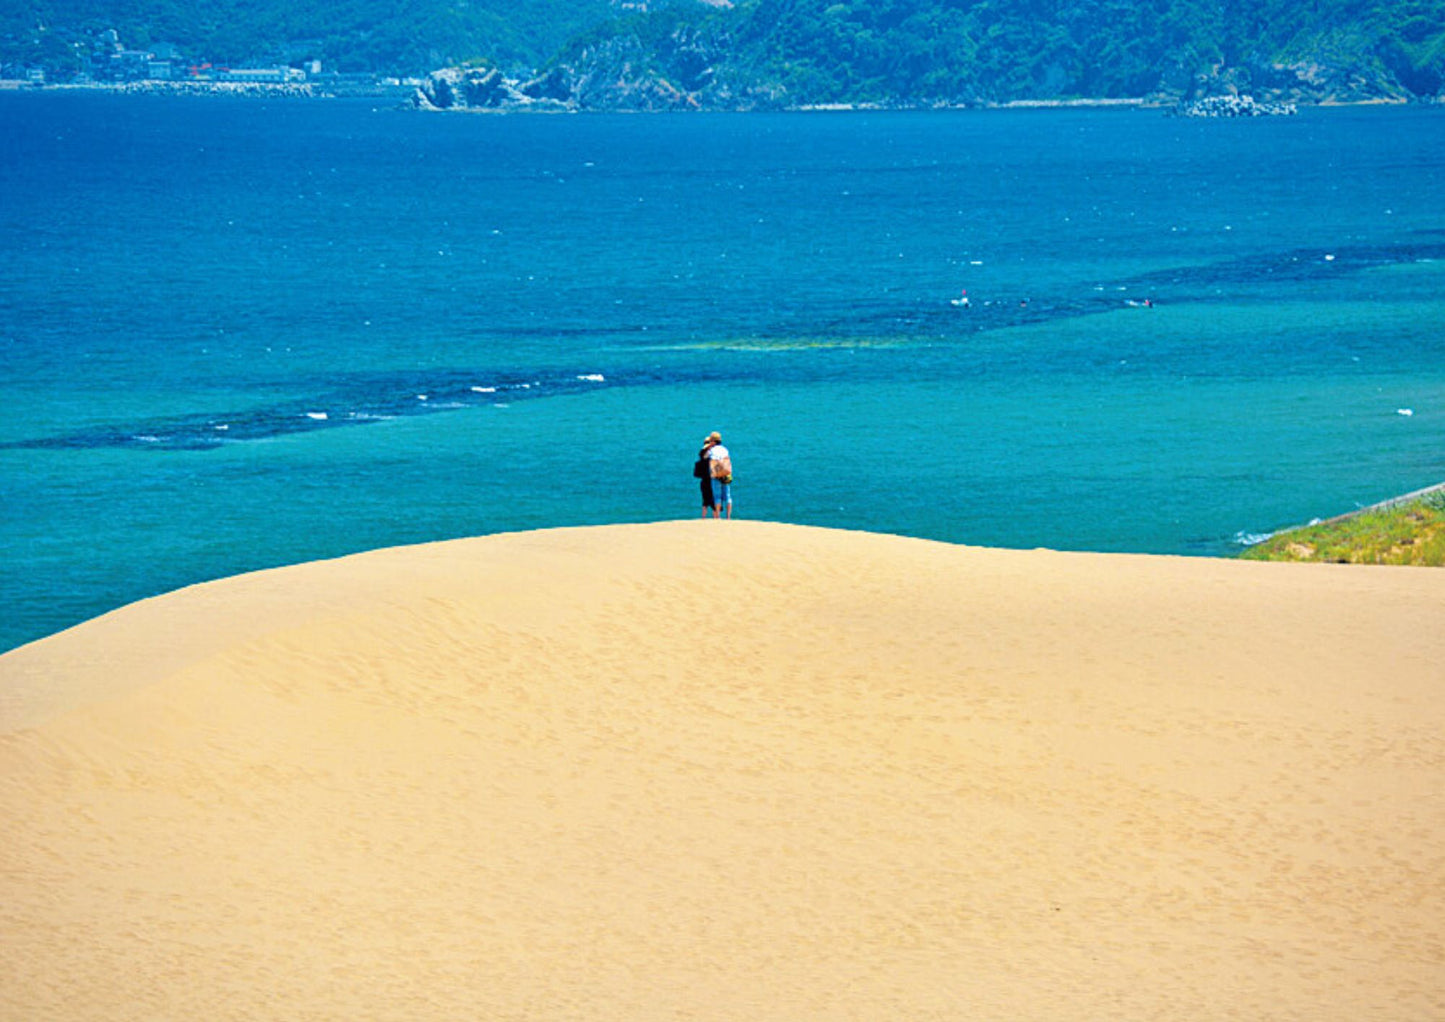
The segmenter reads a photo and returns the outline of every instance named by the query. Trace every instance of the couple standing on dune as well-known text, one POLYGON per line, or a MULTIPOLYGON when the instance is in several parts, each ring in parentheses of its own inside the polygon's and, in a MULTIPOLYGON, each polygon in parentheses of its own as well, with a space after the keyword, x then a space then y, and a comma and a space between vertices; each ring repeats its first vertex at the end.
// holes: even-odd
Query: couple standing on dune
POLYGON ((720 433, 714 431, 706 438, 695 463, 694 476, 700 480, 702 504, 702 517, 706 517, 710 509, 715 518, 726 517, 731 519, 732 503, 731 495, 732 467, 728 449, 722 444, 720 433))

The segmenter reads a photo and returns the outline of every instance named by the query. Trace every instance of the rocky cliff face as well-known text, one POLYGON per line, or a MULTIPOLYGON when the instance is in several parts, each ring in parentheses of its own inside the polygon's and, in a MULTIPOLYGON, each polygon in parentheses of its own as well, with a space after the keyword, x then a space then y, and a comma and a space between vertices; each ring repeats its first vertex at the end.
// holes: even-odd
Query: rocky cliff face
POLYGON ((647 43, 635 35, 617 35, 589 45, 530 80, 507 79, 497 70, 446 69, 432 74, 413 99, 414 106, 426 109, 536 109, 652 112, 698 110, 746 110, 780 108, 783 104, 782 91, 765 83, 741 80, 728 69, 725 44, 683 25, 658 42, 647 43))
POLYGON ((449 68, 432 72, 411 98, 414 107, 429 110, 510 110, 528 108, 542 110, 550 109, 561 110, 570 109, 569 104, 562 99, 526 94, 515 80, 506 78, 498 69, 449 68))

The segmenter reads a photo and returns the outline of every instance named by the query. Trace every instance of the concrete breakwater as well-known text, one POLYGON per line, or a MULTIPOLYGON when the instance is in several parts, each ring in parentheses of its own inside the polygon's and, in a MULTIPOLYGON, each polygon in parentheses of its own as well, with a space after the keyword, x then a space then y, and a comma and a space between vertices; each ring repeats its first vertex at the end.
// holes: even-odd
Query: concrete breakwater
POLYGON ((1224 118, 1295 115, 1298 107, 1293 102, 1259 102, 1249 95, 1230 95, 1209 96, 1182 103, 1173 112, 1178 116, 1204 118, 1224 118))
POLYGON ((79 90, 111 92, 125 94, 175 95, 227 95, 265 97, 310 98, 323 97, 330 94, 307 83, 247 82, 139 80, 129 82, 45 85, 45 90, 79 90))

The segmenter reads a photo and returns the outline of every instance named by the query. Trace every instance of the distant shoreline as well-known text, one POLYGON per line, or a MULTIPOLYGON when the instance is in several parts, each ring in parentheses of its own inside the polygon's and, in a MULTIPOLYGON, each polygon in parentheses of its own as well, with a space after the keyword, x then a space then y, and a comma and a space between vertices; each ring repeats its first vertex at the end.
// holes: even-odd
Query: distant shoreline
POLYGON ((131 82, 39 83, 14 80, 0 80, 0 92, 25 93, 90 92, 126 95, 211 96, 308 99, 385 98, 401 99, 410 95, 416 86, 379 83, 362 86, 304 82, 245 82, 143 80, 131 82))
POLYGON ((827 103, 805 104, 783 108, 790 112, 856 112, 1011 109, 1098 108, 1155 108, 1166 109, 1174 105, 1173 101, 1151 97, 1129 97, 1125 98, 1087 98, 1040 100, 1014 100, 997 103, 941 104, 919 104, 913 105, 863 102, 855 103, 827 103))
MULTIPOLYGON (((391 84, 382 82, 366 85, 296 82, 217 82, 148 80, 132 82, 38 83, 21 80, 0 80, 0 94, 19 93, 95 92, 122 95, 178 96, 209 96, 319 100, 374 98, 395 100, 404 106, 418 87, 411 83, 391 84)), ((1089 109, 1170 110, 1178 105, 1179 100, 1158 95, 1134 97, 1081 97, 1062 99, 1024 99, 982 103, 898 103, 850 102, 801 104, 761 110, 728 110, 701 108, 694 113, 823 113, 1089 109)), ((492 113, 674 113, 690 111, 653 111, 641 110, 506 106, 494 108, 459 107, 433 112, 492 113)), ((1353 101, 1330 100, 1297 103, 1305 108, 1407 107, 1439 105, 1402 99, 1372 98, 1353 101)))

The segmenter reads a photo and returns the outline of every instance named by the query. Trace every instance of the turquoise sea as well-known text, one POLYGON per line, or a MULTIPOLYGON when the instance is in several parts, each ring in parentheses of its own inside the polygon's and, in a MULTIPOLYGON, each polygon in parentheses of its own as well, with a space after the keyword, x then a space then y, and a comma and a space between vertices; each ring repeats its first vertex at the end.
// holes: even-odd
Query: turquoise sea
POLYGON ((1310 109, 1293 118, 1194 122, 1147 111, 1065 110, 649 116, 428 115, 349 101, 258 101, 37 92, 0 95, 0 649, 12 647, 136 599, 222 575, 383 546, 510 530, 695 516, 691 458, 706 432, 720 429, 734 456, 739 516, 916 535, 969 544, 1228 556, 1248 537, 1445 480, 1445 109, 1310 109))

